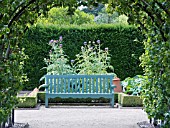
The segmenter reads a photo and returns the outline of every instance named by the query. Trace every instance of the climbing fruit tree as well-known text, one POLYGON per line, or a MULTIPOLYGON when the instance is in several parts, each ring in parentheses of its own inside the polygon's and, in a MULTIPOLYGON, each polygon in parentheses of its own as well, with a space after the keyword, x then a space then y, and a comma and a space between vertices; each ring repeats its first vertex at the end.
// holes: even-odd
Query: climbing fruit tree
POLYGON ((147 113, 149 118, 151 118, 162 121, 162 127, 166 127, 170 126, 170 7, 170 0, 110 0, 107 10, 111 12, 117 10, 118 12, 126 14, 129 18, 129 22, 136 25, 143 33, 145 37, 144 43, 145 47, 145 53, 140 57, 141 61, 141 66, 143 67, 145 74, 149 79, 149 80, 144 87, 142 96, 145 110, 147 113))

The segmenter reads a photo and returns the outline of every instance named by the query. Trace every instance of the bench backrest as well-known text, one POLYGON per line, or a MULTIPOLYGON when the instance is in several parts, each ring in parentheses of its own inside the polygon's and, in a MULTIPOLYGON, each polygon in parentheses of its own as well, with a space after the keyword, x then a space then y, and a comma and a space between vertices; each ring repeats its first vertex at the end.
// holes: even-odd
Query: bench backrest
POLYGON ((112 75, 46 75, 45 78, 45 84, 50 86, 45 90, 49 93, 109 93, 113 92, 111 90, 112 81, 114 76, 112 75))

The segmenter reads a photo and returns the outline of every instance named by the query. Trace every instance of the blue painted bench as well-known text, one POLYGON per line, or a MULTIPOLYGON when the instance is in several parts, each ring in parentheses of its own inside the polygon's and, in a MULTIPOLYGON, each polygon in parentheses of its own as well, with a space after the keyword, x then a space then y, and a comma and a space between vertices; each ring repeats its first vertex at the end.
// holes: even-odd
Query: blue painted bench
POLYGON ((48 99, 57 97, 64 98, 101 98, 99 97, 107 98, 111 99, 111 107, 114 107, 114 87, 115 87, 112 83, 113 77, 115 76, 111 75, 45 75, 45 84, 41 85, 40 88, 44 86, 46 91, 45 96, 45 107, 48 107, 48 99))

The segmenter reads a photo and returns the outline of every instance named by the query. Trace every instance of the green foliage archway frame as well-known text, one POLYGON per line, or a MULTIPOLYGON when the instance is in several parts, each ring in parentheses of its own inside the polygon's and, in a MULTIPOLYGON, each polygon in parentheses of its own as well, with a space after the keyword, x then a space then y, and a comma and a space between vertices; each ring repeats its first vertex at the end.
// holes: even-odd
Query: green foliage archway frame
POLYGON ((29 27, 31 25, 36 21, 37 17, 41 15, 42 14, 47 15, 47 12, 50 8, 60 6, 65 6, 69 7, 68 13, 69 11, 70 15, 76 9, 79 4, 81 4, 81 1, 73 0, 0 0, 0 55, 0 125, 2 121, 3 122, 10 113, 13 108, 17 102, 17 94, 22 88, 22 83, 27 79, 25 74, 23 74, 23 69, 24 61, 27 57, 24 53, 24 49, 20 48, 20 43, 24 43, 22 41, 22 37, 25 32, 29 27))
POLYGON ((168 128, 170 125, 170 7, 170 0, 111 0, 108 7, 108 11, 113 11, 115 8, 118 12, 126 14, 129 18, 129 22, 136 25, 141 30, 145 37, 144 43, 145 47, 145 53, 140 57, 141 61, 141 66, 143 67, 145 74, 149 78, 149 82, 144 86, 142 97, 144 105, 144 108, 147 113, 149 118, 153 120, 153 124, 157 125, 156 120, 161 120, 161 126, 168 128))
POLYGON ((126 14, 129 18, 129 22, 133 23, 140 29, 141 29, 146 38, 144 42, 145 48, 145 54, 141 58, 141 65, 143 66, 145 73, 151 81, 145 85, 145 89, 142 97, 144 102, 144 106, 145 110, 150 118, 159 119, 162 121, 162 127, 166 127, 170 126, 170 58, 170 1, 168 0, 0 0, 0 67, 0 123, 5 119, 17 102, 16 101, 16 96, 26 78, 22 72, 25 56, 22 48, 19 47, 22 42, 22 36, 27 29, 32 25, 39 15, 42 14, 46 15, 46 12, 51 8, 57 6, 68 6, 70 15, 79 5, 97 5, 97 2, 103 2, 108 4, 108 11, 112 12, 116 10, 121 13, 126 14))

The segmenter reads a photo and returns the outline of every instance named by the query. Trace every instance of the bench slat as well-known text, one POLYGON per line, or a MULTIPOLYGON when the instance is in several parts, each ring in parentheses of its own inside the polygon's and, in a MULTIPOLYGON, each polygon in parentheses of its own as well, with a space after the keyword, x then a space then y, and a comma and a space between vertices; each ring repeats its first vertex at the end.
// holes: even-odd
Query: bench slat
POLYGON ((52 93, 52 79, 49 79, 50 85, 50 93, 52 93))
POLYGON ((54 93, 56 93, 56 79, 54 79, 54 93))
POLYGON ((77 93, 77 79, 74 79, 74 83, 75 93, 77 93))
POLYGON ((86 93, 88 93, 88 80, 89 79, 85 78, 86 80, 86 84, 85 89, 86 87, 86 93))
POLYGON ((98 79, 96 79, 96 92, 98 92, 98 79))
POLYGON ((109 92, 108 91, 108 79, 105 78, 105 93, 109 92))
POLYGON ((59 93, 59 78, 55 80, 57 80, 57 86, 58 84, 57 89, 57 93, 59 93))
POLYGON ((78 88, 77 92, 81 93, 79 92, 81 92, 80 87, 80 79, 78 79, 78 88))
POLYGON ((104 77, 102 83, 103 81, 102 85, 103 83, 102 89, 102 93, 105 93, 105 79, 104 77))
POLYGON ((64 84, 63 83, 64 86, 64 93, 66 93, 66 79, 63 80, 64 84))
POLYGON ((94 90, 95 78, 92 78, 93 83, 92 84, 92 93, 94 93, 94 90))
POLYGON ((70 93, 70 78, 68 78, 68 93, 70 93))
POLYGON ((91 86, 92 88, 91 83, 92 79, 91 81, 92 78, 89 78, 89 84, 88 89, 88 93, 91 93, 91 86))
POLYGON ((82 78, 82 93, 84 93, 84 78, 82 78))
POLYGON ((99 81, 100 89, 100 93, 102 93, 102 78, 98 78, 100 79, 97 81, 99 81))

